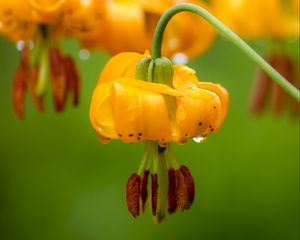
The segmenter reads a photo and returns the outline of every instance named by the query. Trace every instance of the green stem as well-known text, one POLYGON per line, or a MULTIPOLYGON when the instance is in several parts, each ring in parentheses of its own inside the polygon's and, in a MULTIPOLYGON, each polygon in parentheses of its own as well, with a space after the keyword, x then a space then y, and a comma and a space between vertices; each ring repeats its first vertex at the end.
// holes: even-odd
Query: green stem
POLYGON ((159 169, 160 167, 159 171, 158 182, 159 180, 158 189, 157 206, 157 210, 156 214, 153 219, 155 224, 163 223, 165 219, 167 206, 168 192, 168 171, 166 163, 165 152, 159 152, 158 155, 159 169))
POLYGON ((47 83, 49 72, 49 65, 48 52, 48 48, 47 43, 42 43, 42 47, 41 51, 39 68, 38 75, 37 85, 36 86, 35 91, 38 96, 42 96, 45 94, 46 90, 47 83))
POLYGON ((152 59, 161 58, 161 50, 164 31, 168 23, 172 17, 178 13, 183 11, 187 11, 192 12, 202 17, 217 29, 221 34, 238 47, 243 51, 255 62, 276 82, 300 103, 300 95, 299 90, 290 83, 283 77, 271 66, 258 54, 248 45, 236 34, 210 13, 206 10, 194 4, 182 3, 183 4, 178 4, 172 7, 164 13, 160 19, 156 28, 152 45, 152 59))
POLYGON ((137 172, 137 175, 141 176, 146 166, 147 160, 148 160, 151 149, 151 143, 148 141, 145 142, 144 152, 141 163, 137 172))

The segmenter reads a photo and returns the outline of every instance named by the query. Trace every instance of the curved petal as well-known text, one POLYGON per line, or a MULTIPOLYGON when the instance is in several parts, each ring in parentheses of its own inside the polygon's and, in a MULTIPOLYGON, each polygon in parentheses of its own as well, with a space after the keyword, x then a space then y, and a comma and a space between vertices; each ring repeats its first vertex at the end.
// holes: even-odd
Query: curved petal
POLYGON ((108 138, 116 138, 116 134, 115 130, 114 123, 112 116, 111 93, 112 82, 107 82, 109 83, 104 83, 97 86, 93 93, 90 109, 90 119, 92 126, 98 134, 99 134, 108 138))
POLYGON ((183 143, 187 141, 188 138, 199 136, 205 136, 211 132, 215 131, 219 127, 220 121, 222 117, 222 105, 219 97, 214 93, 210 91, 203 89, 196 90, 190 90, 188 96, 182 97, 177 98, 176 120, 179 131, 177 136, 175 136, 173 140, 179 143, 183 143))
POLYGON ((224 121, 228 111, 229 103, 229 95, 226 89, 221 86, 221 85, 208 82, 199 82, 195 85, 197 85, 197 87, 211 91, 217 94, 219 97, 221 101, 222 107, 222 114, 221 123, 224 121))
POLYGON ((228 110, 228 94, 226 90, 217 84, 202 82, 199 81, 194 70, 184 65, 175 65, 174 70, 173 85, 175 89, 186 93, 186 97, 177 97, 176 100, 177 105, 176 114, 177 129, 172 128, 174 138, 173 140, 180 143, 184 143, 189 138, 197 136, 204 136, 213 131, 218 130, 221 124, 224 120, 228 110))
POLYGON ((146 56, 141 54, 130 52, 126 52, 118 54, 110 59, 103 69, 97 84, 101 84, 101 83, 115 80, 122 77, 129 77, 134 78, 135 76, 135 69, 137 64, 139 60, 146 56))
POLYGON ((119 137, 123 142, 133 143, 145 140, 164 142, 170 141, 171 137, 171 133, 168 110, 164 97, 159 93, 136 87, 122 84, 116 82, 113 85, 112 96, 113 116, 116 130, 119 137))
POLYGON ((173 81, 172 83, 175 89, 178 89, 183 90, 181 89, 195 88, 195 86, 199 81, 196 75, 196 71, 184 65, 181 65, 177 64, 175 65, 174 66, 174 72, 173 81))
POLYGON ((93 94, 90 110, 90 120, 94 129, 100 134, 105 141, 118 138, 125 142, 133 143, 144 140, 157 141, 162 145, 171 140, 171 131, 168 107, 167 96, 172 97, 185 95, 182 91, 176 90, 166 85, 162 84, 151 83, 139 80, 128 78, 123 78, 118 80, 102 83, 97 86, 93 94))
POLYGON ((124 85, 128 85, 137 88, 137 90, 142 89, 143 89, 154 92, 176 97, 179 96, 184 96, 185 94, 183 91, 177 90, 165 84, 156 83, 148 82, 142 80, 138 80, 133 78, 121 78, 116 80, 115 81, 115 82, 120 83, 124 85))

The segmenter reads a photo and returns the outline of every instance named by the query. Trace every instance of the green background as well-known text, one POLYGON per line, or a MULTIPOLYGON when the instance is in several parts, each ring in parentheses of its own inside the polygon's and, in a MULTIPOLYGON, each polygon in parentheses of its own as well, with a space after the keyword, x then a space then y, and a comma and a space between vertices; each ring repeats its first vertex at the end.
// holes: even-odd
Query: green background
MULTIPOLYGON (((124 190, 127 179, 138 168, 143 148, 143 144, 129 145, 115 141, 107 145, 99 144, 89 122, 88 114, 91 95, 99 74, 109 56, 103 53, 93 52, 89 61, 83 61, 78 58, 79 45, 75 42, 66 40, 62 44, 63 51, 74 56, 80 69, 82 80, 80 105, 77 109, 69 105, 62 114, 54 114, 50 89, 47 95, 46 112, 42 114, 37 112, 27 96, 25 121, 18 120, 14 114, 11 101, 11 85, 13 73, 18 63, 18 54, 14 45, 0 38, 0 240, 50 240, 149 239, 254 240, 298 240, 298 209, 299 146, 299 122, 286 115, 277 117, 268 111, 259 118, 251 116, 248 107, 249 94, 256 66, 238 49, 222 39, 218 39, 209 51, 201 57, 190 62, 189 65, 196 69, 199 76, 203 81, 219 82, 229 90, 231 99, 230 112, 219 134, 211 135, 205 143, 197 144, 192 141, 182 146, 174 146, 177 160, 191 169, 196 183, 196 201, 189 211, 168 216, 165 225, 154 225, 148 208, 146 213, 133 220, 126 209, 124 190)), ((299 51, 299 42, 294 44, 294 55, 299 51)), ((261 52, 264 44, 257 44, 253 46, 261 52)))

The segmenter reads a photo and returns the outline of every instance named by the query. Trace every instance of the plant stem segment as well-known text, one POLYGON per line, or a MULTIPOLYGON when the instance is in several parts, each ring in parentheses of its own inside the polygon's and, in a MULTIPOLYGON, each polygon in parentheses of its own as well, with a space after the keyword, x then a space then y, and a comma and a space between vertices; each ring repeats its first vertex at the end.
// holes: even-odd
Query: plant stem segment
POLYGON ((300 103, 300 95, 299 90, 290 83, 283 77, 246 43, 236 34, 210 13, 206 10, 194 4, 182 3, 183 4, 178 4, 172 7, 164 13, 160 19, 156 28, 152 45, 152 59, 161 58, 161 50, 164 31, 168 23, 173 16, 180 12, 185 11, 192 12, 202 17, 212 25, 229 41, 233 43, 243 51, 255 62, 276 82, 300 103))

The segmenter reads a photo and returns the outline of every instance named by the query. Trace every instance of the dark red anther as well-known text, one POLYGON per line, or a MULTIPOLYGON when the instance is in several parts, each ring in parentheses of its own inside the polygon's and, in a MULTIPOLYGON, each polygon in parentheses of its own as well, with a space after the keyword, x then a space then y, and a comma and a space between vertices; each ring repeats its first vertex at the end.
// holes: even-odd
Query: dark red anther
POLYGON ((151 198, 150 202, 152 215, 155 216, 156 216, 157 206, 158 187, 158 183, 157 174, 151 174, 151 198))
MULTIPOLYGON (((260 114, 263 110, 265 108, 270 90, 271 85, 271 81, 268 75, 260 68, 259 68, 256 73, 254 86, 252 91, 250 103, 250 108, 252 112, 256 114, 260 114)), ((272 62, 269 60, 270 61, 266 60, 270 63, 272 62)))
POLYGON ((20 53, 20 64, 24 69, 25 70, 29 70, 30 68, 30 62, 29 51, 30 51, 28 43, 27 45, 26 43, 20 53))
POLYGON ((145 209, 145 205, 147 198, 148 193, 147 191, 148 179, 149 175, 149 171, 147 169, 143 174, 141 178, 141 182, 140 197, 140 209, 143 213, 145 209))
POLYGON ((173 213, 175 212, 177 207, 176 198, 176 192, 177 180, 176 171, 172 168, 171 167, 168 171, 168 179, 169 183, 168 194, 168 211, 169 213, 173 213))
POLYGON ((127 182, 126 189, 126 204, 129 211, 134 218, 135 218, 139 215, 139 211, 140 207, 139 206, 140 196, 140 192, 141 178, 135 173, 131 175, 127 182))
POLYGON ((189 169, 185 166, 181 166, 179 170, 183 175, 185 180, 185 183, 187 187, 188 197, 188 204, 186 205, 186 209, 189 209, 192 204, 194 200, 195 192, 195 186, 193 177, 189 169))
POLYGON ((13 107, 16 114, 20 119, 24 119, 25 114, 24 111, 25 92, 26 90, 26 74, 23 67, 20 65, 19 65, 16 70, 14 75, 13 82, 12 91, 12 95, 13 107))
POLYGON ((79 102, 79 96, 80 80, 78 72, 75 64, 73 60, 70 56, 66 56, 63 60, 64 64, 65 73, 67 85, 67 89, 72 93, 72 102, 74 106, 77 106, 79 102))
MULTIPOLYGON (((284 91, 276 82, 272 81, 272 85, 271 90, 272 88, 271 95, 271 107, 273 112, 277 114, 279 114, 281 113, 283 109, 284 97, 284 91)), ((283 57, 274 57, 272 64, 273 67, 282 75, 286 78, 286 65, 285 58, 283 57)))
POLYGON ((67 86, 65 75, 64 67, 64 63, 59 49, 57 48, 49 48, 50 64, 51 79, 52 85, 52 92, 55 109, 58 112, 62 111, 64 107, 66 102, 67 86))
POLYGON ((186 209, 187 209, 188 205, 189 205, 188 200, 188 191, 183 173, 181 171, 177 170, 176 171, 177 180, 176 193, 176 200, 177 208, 182 211, 186 209))

